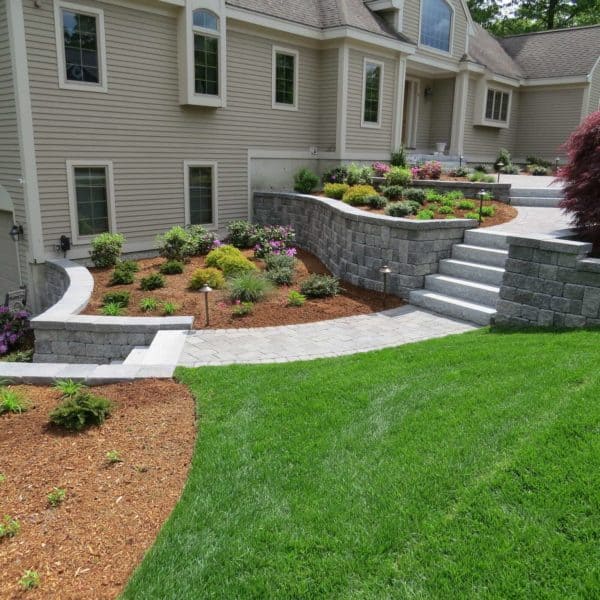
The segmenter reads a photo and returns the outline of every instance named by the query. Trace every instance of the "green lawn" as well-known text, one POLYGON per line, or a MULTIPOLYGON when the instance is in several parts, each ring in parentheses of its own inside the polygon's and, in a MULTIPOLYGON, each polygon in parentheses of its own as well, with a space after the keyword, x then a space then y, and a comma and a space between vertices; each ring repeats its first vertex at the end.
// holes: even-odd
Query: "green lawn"
POLYGON ((600 598, 600 333, 585 331, 570 333, 499 334, 483 331, 352 357, 303 363, 179 370, 179 378, 191 387, 197 399, 200 427, 195 458, 183 497, 124 594, 124 598, 186 599, 439 598, 600 598))

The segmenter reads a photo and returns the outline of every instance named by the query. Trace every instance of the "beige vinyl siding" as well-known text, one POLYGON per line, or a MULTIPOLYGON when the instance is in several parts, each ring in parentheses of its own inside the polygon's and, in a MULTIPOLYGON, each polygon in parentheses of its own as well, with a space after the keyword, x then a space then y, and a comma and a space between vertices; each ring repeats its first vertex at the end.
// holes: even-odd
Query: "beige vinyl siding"
POLYGON ((446 142, 448 147, 450 143, 454 94, 454 78, 450 79, 434 80, 432 87, 433 94, 431 100, 432 109, 431 114, 430 137, 430 147, 434 149, 437 142, 446 142))
POLYGON ((589 114, 596 111, 600 110, 600 60, 596 66, 592 73, 590 89, 589 102, 587 112, 589 114))
POLYGON ((372 54, 351 49, 349 59, 348 94, 347 125, 347 150, 351 152, 365 152, 386 154, 390 152, 392 143, 393 114, 397 73, 397 64, 394 60, 372 54), (380 118, 381 128, 362 127, 361 123, 363 112, 363 70, 365 58, 383 63, 384 65, 382 92, 380 100, 380 118))
POLYGON ((466 120, 464 138, 464 152, 468 160, 483 160, 490 161, 496 159, 499 148, 506 148, 515 156, 516 136, 517 131, 520 101, 520 93, 513 89, 511 103, 510 124, 509 128, 501 128, 473 125, 475 112, 476 90, 476 80, 470 78, 467 100, 466 120))
MULTIPOLYGON (((9 195, 14 209, 14 219, 26 229, 27 225, 25 211, 22 186, 17 180, 21 175, 20 152, 12 68, 11 50, 9 46, 9 34, 8 29, 6 0, 0 0, 0 183, 9 195)), ((19 244, 22 265, 27 265, 27 245, 24 241, 19 244)), ((27 269, 22 269, 22 277, 26 285, 28 278, 27 269)), ((8 232, 5 226, 0 231, 0 236, 8 237, 8 232)), ((5 299, 1 297, 0 304, 5 299)))
POLYGON ((321 51, 320 81, 319 86, 320 99, 319 106, 315 118, 318 118, 319 130, 319 147, 321 151, 336 151, 337 115, 337 92, 339 84, 338 79, 338 48, 332 48, 321 51))
MULTIPOLYGON (((456 0, 447 0, 454 10, 454 15, 453 32, 451 54, 453 58, 459 59, 466 53, 466 45, 468 22, 467 17, 460 1, 456 0)), ((404 2, 403 15, 403 33, 416 43, 419 43, 420 33, 420 28, 421 0, 404 2)), ((417 50, 418 53, 439 57, 441 53, 434 51, 432 52, 424 46, 417 50)))
POLYGON ((303 150, 318 144, 319 66, 317 50, 285 44, 299 51, 299 98, 297 111, 272 110, 272 43, 269 39, 229 30, 227 40, 227 109, 179 106, 175 12, 170 16, 88 0, 84 4, 104 9, 108 74, 108 94, 58 89, 58 84, 52 3, 46 1, 39 9, 28 3, 25 8, 36 147, 45 245, 48 249, 62 235, 70 231, 65 160, 70 159, 97 159, 113 161, 117 228, 131 242, 149 240, 170 226, 184 222, 184 182, 183 161, 216 161, 218 165, 218 216, 221 229, 232 219, 248 217, 247 148, 303 150))
POLYGON ((548 160, 565 154, 559 148, 566 140, 571 132, 579 125, 581 116, 584 88, 572 88, 533 90, 522 90, 521 95, 516 154, 520 157, 531 155, 538 156, 548 160))

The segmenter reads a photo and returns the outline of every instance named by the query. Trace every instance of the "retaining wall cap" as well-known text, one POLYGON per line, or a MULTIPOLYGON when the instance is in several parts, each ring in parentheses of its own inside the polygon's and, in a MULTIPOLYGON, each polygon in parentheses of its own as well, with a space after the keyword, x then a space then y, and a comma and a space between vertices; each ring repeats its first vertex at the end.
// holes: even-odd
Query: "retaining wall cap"
POLYGON ((254 197, 289 199, 324 205, 342 214, 346 219, 381 225, 384 224, 392 228, 425 231, 439 229, 468 229, 477 227, 479 221, 472 219, 430 220, 422 221, 384 215, 368 213, 360 209, 346 204, 340 201, 322 197, 296 193, 280 192, 255 192, 254 197))
POLYGON ((583 271, 591 272, 596 273, 600 273, 600 259, 589 258, 585 258, 577 261, 577 269, 583 271))
POLYGON ((533 235, 529 236, 508 236, 507 241, 509 245, 521 246, 535 248, 560 253, 567 254, 584 255, 590 253, 593 246, 589 243, 570 240, 551 238, 547 236, 538 236, 533 235))

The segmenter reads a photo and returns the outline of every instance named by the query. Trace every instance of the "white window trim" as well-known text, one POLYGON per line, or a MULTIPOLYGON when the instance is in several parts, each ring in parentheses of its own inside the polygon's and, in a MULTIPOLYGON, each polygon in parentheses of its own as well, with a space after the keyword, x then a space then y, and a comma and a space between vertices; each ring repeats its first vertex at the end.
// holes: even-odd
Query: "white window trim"
POLYGON ((190 196, 189 186, 190 182, 189 171, 191 167, 210 167, 212 170, 212 210, 213 222, 208 224, 200 224, 208 229, 214 230, 218 229, 218 175, 218 163, 214 161, 200 160, 185 160, 183 164, 184 170, 184 197, 185 225, 189 226, 191 223, 190 196))
POLYGON ((384 76, 384 62, 366 57, 364 57, 363 62, 362 93, 362 98, 360 110, 361 118, 361 128, 380 129, 382 122, 382 115, 383 105, 382 100, 384 76), (381 70, 380 75, 378 101, 378 123, 365 121, 364 118, 366 94, 366 86, 367 64, 372 64, 380 67, 381 70))
POLYGON ((78 217, 76 191, 74 172, 75 167, 102 167, 106 169, 107 179, 107 201, 109 232, 114 233, 117 231, 114 186, 113 165, 112 161, 100 160, 84 160, 66 160, 68 197, 71 228, 71 239, 73 244, 88 244, 96 235, 84 236, 80 236, 78 230, 78 217))
POLYGON ((453 55, 455 23, 456 13, 454 6, 447 0, 442 0, 448 5, 452 12, 450 29, 449 50, 445 51, 428 45, 422 42, 422 34, 423 12, 424 2, 420 2, 419 32, 418 43, 417 48, 446 57, 449 57, 453 55))
POLYGON ((106 45, 105 37, 104 13, 102 9, 95 8, 82 4, 67 2, 63 0, 54 0, 54 12, 59 88, 63 89, 108 93, 107 76, 106 45), (71 81, 67 79, 66 68, 66 61, 64 47, 64 37, 62 13, 63 9, 70 10, 75 12, 96 17, 97 27, 98 61, 100 82, 96 83, 71 81))
POLYGON ((279 46, 273 46, 272 53, 272 108, 277 110, 298 111, 299 76, 299 52, 296 50, 279 46), (294 57, 294 103, 290 104, 278 103, 276 100, 276 59, 278 54, 288 55, 294 57))
POLYGON ((484 125, 499 128, 509 128, 510 124, 511 116, 513 95, 512 91, 491 85, 486 85, 483 96, 482 117, 481 124, 484 125), (489 91, 497 92, 508 95, 507 119, 505 121, 501 120, 490 119, 486 117, 487 99, 489 91))

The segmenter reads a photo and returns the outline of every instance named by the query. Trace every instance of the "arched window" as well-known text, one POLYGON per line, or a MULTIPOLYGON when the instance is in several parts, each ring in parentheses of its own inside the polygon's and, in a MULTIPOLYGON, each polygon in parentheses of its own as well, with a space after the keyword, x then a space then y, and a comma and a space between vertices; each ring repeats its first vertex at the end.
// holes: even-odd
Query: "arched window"
POLYGON ((453 13, 451 6, 444 0, 422 0, 420 43, 423 45, 446 52, 450 52, 450 47, 453 13))
POLYGON ((194 84, 196 94, 201 94, 219 96, 219 46, 220 42, 219 23, 220 19, 217 15, 205 9, 198 9, 193 12, 194 54, 194 84))

